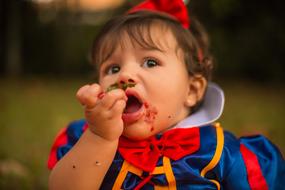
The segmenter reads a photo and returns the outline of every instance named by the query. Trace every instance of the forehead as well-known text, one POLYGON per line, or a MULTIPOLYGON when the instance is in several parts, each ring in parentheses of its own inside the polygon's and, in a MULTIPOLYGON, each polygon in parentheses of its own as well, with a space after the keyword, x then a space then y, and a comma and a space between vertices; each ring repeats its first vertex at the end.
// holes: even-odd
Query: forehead
POLYGON ((125 26, 112 30, 105 35, 103 39, 99 45, 99 51, 93 53, 98 54, 95 57, 96 61, 95 62, 100 65, 112 55, 117 48, 121 48, 124 49, 127 45, 131 44, 135 48, 150 50, 158 50, 163 52, 172 51, 170 50, 177 51, 178 47, 177 41, 170 27, 163 23, 159 22, 154 22, 144 25, 135 25, 125 26))
POLYGON ((165 25, 158 23, 154 24, 150 26, 152 27, 147 28, 149 27, 142 28, 139 30, 135 30, 132 32, 124 31, 120 39, 121 39, 119 43, 123 45, 126 40, 128 40, 132 42, 133 46, 138 47, 145 49, 157 49, 161 51, 165 51, 173 48, 174 49, 176 48, 177 44, 176 40, 170 28, 165 25))

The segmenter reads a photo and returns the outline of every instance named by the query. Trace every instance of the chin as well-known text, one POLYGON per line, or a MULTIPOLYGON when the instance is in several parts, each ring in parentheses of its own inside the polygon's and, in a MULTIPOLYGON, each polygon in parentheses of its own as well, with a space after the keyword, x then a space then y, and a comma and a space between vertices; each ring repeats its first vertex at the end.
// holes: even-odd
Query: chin
POLYGON ((128 126, 127 127, 126 125, 122 135, 130 139, 135 140, 143 140, 148 138, 152 136, 156 133, 156 131, 152 129, 152 127, 146 124, 145 125, 137 124, 133 124, 128 126))

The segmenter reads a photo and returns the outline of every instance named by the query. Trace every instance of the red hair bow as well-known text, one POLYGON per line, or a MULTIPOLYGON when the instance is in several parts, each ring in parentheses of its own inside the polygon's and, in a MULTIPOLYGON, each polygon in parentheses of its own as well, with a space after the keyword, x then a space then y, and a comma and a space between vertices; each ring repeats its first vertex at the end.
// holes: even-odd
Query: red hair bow
POLYGON ((143 2, 129 10, 129 13, 131 13, 143 10, 157 11, 166 13, 174 17, 181 23, 184 28, 188 29, 190 24, 190 20, 188 16, 188 13, 187 8, 183 2, 182 0, 147 0, 143 2))

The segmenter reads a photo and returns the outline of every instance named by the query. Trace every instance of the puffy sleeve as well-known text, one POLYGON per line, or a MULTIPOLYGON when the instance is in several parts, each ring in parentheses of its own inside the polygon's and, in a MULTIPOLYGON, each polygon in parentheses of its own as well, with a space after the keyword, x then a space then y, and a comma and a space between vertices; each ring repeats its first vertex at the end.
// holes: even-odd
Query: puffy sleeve
POLYGON ((72 148, 79 139, 87 127, 85 120, 79 120, 71 123, 66 127, 61 130, 56 137, 51 149, 48 160, 47 164, 49 169, 51 170, 62 157, 72 148))
POLYGON ((236 156, 233 166, 228 174, 226 178, 226 189, 240 189, 241 186, 242 189, 257 190, 285 190, 285 162, 283 157, 281 153, 275 145, 262 135, 257 135, 255 136, 243 137, 239 139, 239 152, 236 156))

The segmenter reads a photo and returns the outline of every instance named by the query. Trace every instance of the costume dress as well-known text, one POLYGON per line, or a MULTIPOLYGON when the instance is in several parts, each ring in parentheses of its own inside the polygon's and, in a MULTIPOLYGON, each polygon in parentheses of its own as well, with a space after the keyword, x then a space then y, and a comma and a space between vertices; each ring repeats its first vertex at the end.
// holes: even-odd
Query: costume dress
MULTIPOLYGON (((151 190, 169 189, 186 190, 218 189, 239 190, 267 190, 265 189, 280 190, 285 189, 285 161, 277 147, 271 143, 268 139, 261 135, 238 138, 226 131, 217 123, 212 123, 220 116, 223 105, 223 95, 221 90, 216 85, 211 85, 206 94, 204 108, 179 123, 171 129, 163 134, 159 134, 142 143, 121 137, 119 147, 114 159, 105 177, 100 189, 104 190, 117 189, 124 189, 129 190, 137 188, 151 190), (157 159, 152 160, 144 159, 144 155, 152 152, 157 149, 157 159), (140 150, 140 155, 132 155, 132 153, 136 154, 140 150), (154 167, 149 167, 148 163, 154 165, 154 167), (213 108, 214 106, 217 112, 213 112, 213 108), (138 148, 137 144, 144 144, 138 148), (180 138, 184 140, 178 142, 180 138), (168 152, 166 147, 170 147, 168 152)), ((70 124, 59 133, 52 148, 48 163, 50 169, 69 151, 78 140, 88 126, 84 120, 78 120, 70 124)))

